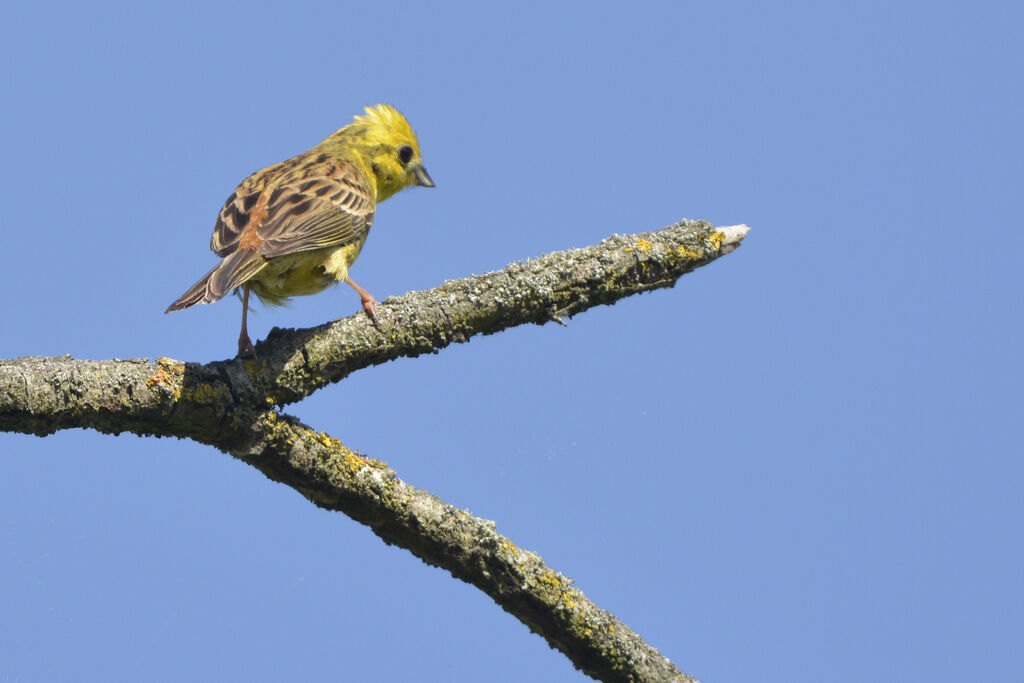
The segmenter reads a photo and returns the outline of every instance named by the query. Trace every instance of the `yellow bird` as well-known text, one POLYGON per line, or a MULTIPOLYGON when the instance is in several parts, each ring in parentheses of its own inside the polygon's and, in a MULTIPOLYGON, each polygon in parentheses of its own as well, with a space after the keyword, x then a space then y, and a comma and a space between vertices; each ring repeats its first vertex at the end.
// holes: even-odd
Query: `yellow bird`
POLYGON ((377 203, 410 186, 435 187, 421 160, 417 138, 405 117, 390 105, 380 103, 306 152, 258 171, 243 180, 224 204, 216 222, 209 247, 223 260, 167 308, 166 313, 217 300, 241 286, 243 309, 238 355, 256 354, 246 327, 250 291, 266 303, 283 304, 289 297, 317 293, 338 282, 346 282, 359 293, 365 312, 376 322, 376 300, 348 276, 348 269, 358 257, 372 223, 377 203))

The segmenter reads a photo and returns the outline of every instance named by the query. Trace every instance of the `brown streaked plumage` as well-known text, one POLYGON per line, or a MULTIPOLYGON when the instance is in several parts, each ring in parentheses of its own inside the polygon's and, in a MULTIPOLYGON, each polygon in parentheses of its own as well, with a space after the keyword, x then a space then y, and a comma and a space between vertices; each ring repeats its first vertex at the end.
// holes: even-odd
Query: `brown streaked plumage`
POLYGON ((249 291, 267 303, 280 304, 290 297, 318 292, 337 282, 346 281, 360 294, 364 309, 376 323, 375 299, 348 277, 348 269, 360 252, 374 218, 376 203, 411 185, 434 186, 422 163, 415 134, 403 116, 389 105, 377 105, 309 151, 256 172, 243 180, 221 208, 209 246, 223 260, 166 309, 170 312, 218 300, 236 288, 243 287, 243 315, 238 354, 255 352, 246 330, 249 291))

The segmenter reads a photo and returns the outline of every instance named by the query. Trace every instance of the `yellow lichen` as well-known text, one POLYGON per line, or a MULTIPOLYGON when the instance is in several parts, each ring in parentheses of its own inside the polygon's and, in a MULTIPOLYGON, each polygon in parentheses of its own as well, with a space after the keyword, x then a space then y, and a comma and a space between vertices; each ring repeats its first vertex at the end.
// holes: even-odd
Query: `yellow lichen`
POLYGON ((707 239, 715 248, 716 250, 720 250, 722 246, 725 236, 724 232, 719 231, 711 234, 707 239))
POLYGON ((647 252, 653 248, 653 244, 648 240, 641 238, 635 244, 635 248, 640 251, 647 252))
POLYGON ((161 357, 156 360, 158 368, 147 380, 147 386, 152 387, 156 386, 162 389, 169 391, 175 400, 180 399, 182 388, 182 382, 184 375, 184 363, 164 357, 161 357))
POLYGON ((538 576, 538 581, 553 588, 561 588, 563 584, 561 580, 553 570, 547 569, 538 576))
POLYGON ((170 369, 174 369, 183 373, 185 364, 183 362, 167 357, 157 357, 156 362, 159 366, 170 369))
POLYGON ((357 473, 364 465, 366 462, 347 449, 345 449, 345 453, 343 455, 343 464, 348 469, 351 474, 357 473))
POLYGON ((229 390, 223 385, 214 386, 207 383, 203 383, 189 390, 186 395, 188 399, 198 403, 211 403, 213 404, 230 402, 231 398, 229 390))
POLYGON ((679 245, 676 249, 676 252, 679 257, 694 260, 698 260, 704 257, 702 254, 696 250, 690 249, 683 245, 679 245))
POLYGON ((352 452, 347 449, 345 450, 341 441, 327 434, 326 432, 321 431, 316 433, 310 432, 310 435, 324 447, 332 450, 337 449, 344 449, 345 451, 352 452))

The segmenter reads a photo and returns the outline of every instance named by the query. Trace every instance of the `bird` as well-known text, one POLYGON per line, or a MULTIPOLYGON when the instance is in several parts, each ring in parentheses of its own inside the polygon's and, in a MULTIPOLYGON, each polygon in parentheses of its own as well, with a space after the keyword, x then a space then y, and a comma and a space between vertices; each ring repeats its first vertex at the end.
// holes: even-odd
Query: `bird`
POLYGON ((165 314, 218 300, 239 289, 243 308, 237 356, 255 356, 255 349, 246 331, 250 292, 263 302, 282 305, 291 297, 317 293, 339 282, 346 282, 359 294, 364 312, 379 326, 374 297, 350 278, 348 271, 360 253, 374 218, 377 204, 409 186, 435 187, 422 161, 418 140, 405 116, 389 103, 373 106, 309 150, 253 173, 243 180, 225 202, 215 223, 209 248, 222 260, 167 308, 165 314))

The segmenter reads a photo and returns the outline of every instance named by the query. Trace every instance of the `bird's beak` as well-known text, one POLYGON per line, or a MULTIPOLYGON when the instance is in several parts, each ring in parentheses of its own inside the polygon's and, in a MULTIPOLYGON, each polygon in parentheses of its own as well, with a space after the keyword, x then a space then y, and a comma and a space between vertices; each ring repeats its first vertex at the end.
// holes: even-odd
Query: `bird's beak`
POLYGON ((436 186, 424 167, 422 166, 416 166, 413 170, 417 185, 425 187, 434 187, 436 186))

